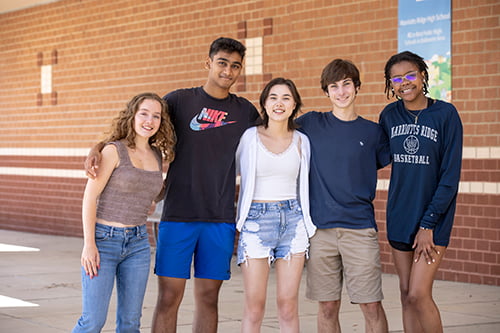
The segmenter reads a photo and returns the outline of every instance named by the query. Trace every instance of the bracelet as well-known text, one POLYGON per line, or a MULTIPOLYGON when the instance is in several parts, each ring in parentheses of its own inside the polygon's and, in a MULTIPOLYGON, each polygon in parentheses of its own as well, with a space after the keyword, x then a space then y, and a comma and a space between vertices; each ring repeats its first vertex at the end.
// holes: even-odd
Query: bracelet
POLYGON ((434 230, 432 228, 428 228, 420 226, 420 229, 423 230, 432 230, 430 231, 434 230))

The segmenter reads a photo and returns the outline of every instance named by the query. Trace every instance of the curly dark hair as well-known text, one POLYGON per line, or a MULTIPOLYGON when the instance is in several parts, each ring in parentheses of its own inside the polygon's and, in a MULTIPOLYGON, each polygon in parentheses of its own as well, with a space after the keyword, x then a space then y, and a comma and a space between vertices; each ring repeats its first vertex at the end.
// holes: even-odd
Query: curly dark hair
POLYGON ((149 138, 149 144, 158 148, 161 152, 165 161, 170 162, 174 159, 175 155, 174 149, 176 141, 174 129, 169 116, 168 107, 165 101, 155 93, 148 92, 135 95, 127 104, 126 108, 119 112, 118 116, 114 118, 110 129, 107 136, 103 142, 111 142, 124 139, 130 148, 135 148, 135 139, 136 133, 134 129, 134 121, 135 115, 144 100, 153 100, 159 102, 161 106, 161 121, 159 129, 153 136, 149 138))
POLYGON ((404 61, 412 63, 416 65, 420 73, 424 73, 423 91, 424 95, 428 93, 428 82, 429 78, 428 71, 428 67, 424 60, 424 58, 416 54, 409 51, 404 51, 394 55, 387 61, 384 71, 385 79, 385 92, 388 99, 395 96, 395 94, 392 88, 390 72, 393 65, 397 64, 404 61))

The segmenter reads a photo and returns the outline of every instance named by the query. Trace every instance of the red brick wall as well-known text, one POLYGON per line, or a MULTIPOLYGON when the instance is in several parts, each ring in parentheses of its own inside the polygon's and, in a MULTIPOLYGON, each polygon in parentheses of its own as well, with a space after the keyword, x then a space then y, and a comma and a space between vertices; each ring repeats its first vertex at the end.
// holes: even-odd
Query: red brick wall
MULTIPOLYGON (((360 67, 363 82, 357 105, 360 114, 374 121, 387 101, 384 94, 383 67, 389 56, 397 52, 397 0, 291 1, 129 1, 87 1, 65 0, 17 11, 0 14, 0 221, 0 228, 66 235, 81 235, 81 197, 85 182, 81 168, 86 150, 97 141, 111 119, 130 97, 145 90, 162 94, 177 88, 196 86, 205 83, 204 61, 211 41, 220 36, 239 38, 263 37, 263 74, 243 76, 235 91, 255 102, 264 83, 272 77, 283 76, 293 79, 301 91, 306 110, 328 111, 329 102, 318 87, 321 69, 332 59, 338 57, 351 59, 360 67), (40 94, 40 65, 52 65, 53 94, 40 94)), ((453 236, 438 278, 448 280, 500 285, 500 124, 499 113, 500 3, 489 0, 453 0, 452 19, 452 40, 453 102, 460 112, 465 130, 463 172, 453 236)), ((386 272, 394 272, 389 248, 385 240, 384 209, 387 192, 381 189, 375 203, 381 238, 383 266, 386 272)), ((389 169, 380 171, 381 180, 389 179, 389 169)))

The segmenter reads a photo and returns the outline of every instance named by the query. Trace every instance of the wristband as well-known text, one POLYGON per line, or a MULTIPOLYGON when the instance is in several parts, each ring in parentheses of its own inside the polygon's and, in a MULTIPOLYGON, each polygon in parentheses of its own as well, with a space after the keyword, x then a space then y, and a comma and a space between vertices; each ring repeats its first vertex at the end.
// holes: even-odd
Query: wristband
POLYGON ((420 229, 423 230, 432 230, 430 231, 434 230, 432 228, 428 228, 420 226, 420 229))

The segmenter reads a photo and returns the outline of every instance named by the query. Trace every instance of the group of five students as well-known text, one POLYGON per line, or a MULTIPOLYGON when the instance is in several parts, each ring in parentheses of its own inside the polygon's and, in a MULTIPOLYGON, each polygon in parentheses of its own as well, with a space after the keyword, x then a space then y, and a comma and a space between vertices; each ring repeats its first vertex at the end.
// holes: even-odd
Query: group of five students
POLYGON ((264 87, 259 100, 259 111, 247 100, 229 92, 242 70, 245 47, 234 39, 221 37, 212 43, 205 64, 209 77, 202 87, 175 90, 161 99, 155 94, 142 94, 135 97, 115 121, 112 134, 92 150, 86 162, 89 178, 84 197, 83 212, 85 245, 82 255, 83 312, 72 332, 99 332, 105 322, 110 295, 116 276, 118 293, 117 332, 139 332, 142 303, 149 269, 149 245, 145 230, 146 214, 152 201, 164 200, 156 251, 155 273, 158 277, 158 297, 152 324, 152 332, 175 332, 179 307, 194 264, 194 332, 217 332, 218 298, 222 281, 229 279, 235 232, 240 231, 236 260, 243 272, 245 296, 241 332, 259 332, 264 317, 268 277, 272 263, 276 267, 278 316, 281 332, 299 332, 298 293, 303 268, 307 258, 307 297, 319 302, 318 332, 340 332, 339 313, 343 280, 352 303, 360 304, 367 332, 388 332, 387 320, 382 306, 381 267, 373 202, 376 192, 377 170, 392 162, 387 213, 387 233, 400 283, 405 332, 441 332, 442 328, 439 312, 432 298, 432 283, 450 238, 461 166, 462 128, 458 113, 452 104, 426 97, 428 81, 427 65, 420 56, 407 51, 391 56, 385 67, 386 95, 398 99, 384 108, 378 124, 360 117, 355 110, 355 100, 361 86, 359 71, 349 60, 335 59, 324 68, 321 77, 321 88, 332 104, 332 112, 309 112, 301 115, 301 98, 293 81, 276 77, 264 87), (242 176, 236 213, 234 209, 236 175, 242 176), (162 155, 167 176, 161 189, 162 155), (138 278, 139 269, 145 272, 145 278, 138 278))

